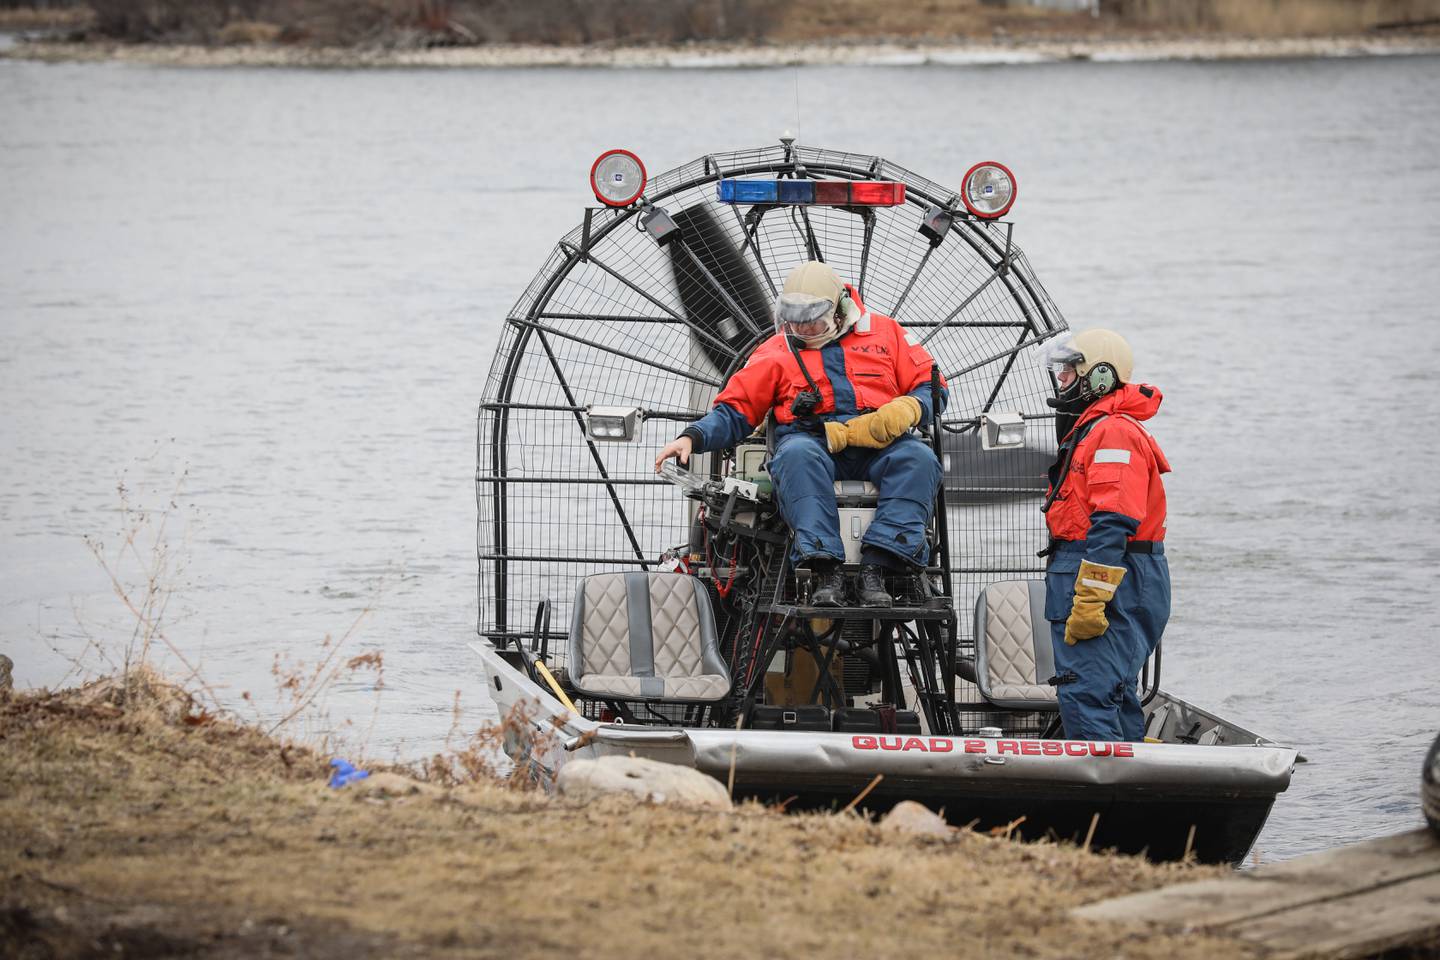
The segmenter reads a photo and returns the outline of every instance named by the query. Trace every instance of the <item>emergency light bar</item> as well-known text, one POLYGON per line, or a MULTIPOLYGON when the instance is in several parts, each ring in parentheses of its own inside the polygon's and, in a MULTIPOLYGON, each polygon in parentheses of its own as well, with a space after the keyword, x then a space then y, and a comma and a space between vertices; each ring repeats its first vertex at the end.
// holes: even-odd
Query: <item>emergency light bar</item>
POLYGON ((723 203, 748 203, 803 205, 863 206, 896 206, 905 203, 905 185, 901 182, 791 179, 767 180, 730 178, 720 180, 717 185, 717 199, 723 203))

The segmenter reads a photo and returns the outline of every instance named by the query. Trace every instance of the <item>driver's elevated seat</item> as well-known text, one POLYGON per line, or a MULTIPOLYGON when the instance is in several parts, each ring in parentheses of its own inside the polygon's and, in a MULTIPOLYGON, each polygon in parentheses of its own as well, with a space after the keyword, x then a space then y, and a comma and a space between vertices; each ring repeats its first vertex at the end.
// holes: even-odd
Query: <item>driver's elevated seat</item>
POLYGON ((577 588, 568 640, 568 668, 571 684, 583 695, 599 699, 708 703, 727 697, 731 686, 729 671, 719 652, 709 593, 692 577, 679 573, 626 572, 597 574, 585 578, 577 588))

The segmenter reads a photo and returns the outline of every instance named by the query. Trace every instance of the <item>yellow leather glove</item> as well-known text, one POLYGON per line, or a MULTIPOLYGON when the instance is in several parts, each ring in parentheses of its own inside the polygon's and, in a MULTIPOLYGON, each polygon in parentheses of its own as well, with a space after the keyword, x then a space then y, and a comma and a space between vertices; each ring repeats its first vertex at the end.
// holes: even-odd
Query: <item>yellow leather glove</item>
POLYGON ((873 412, 856 417, 847 423, 848 445, 872 449, 880 449, 886 447, 897 438, 921 421, 921 406, 917 399, 908 395, 899 397, 883 405, 873 412))
POLYGON ((1112 598, 1127 572, 1124 567, 1110 566, 1093 563, 1087 560, 1082 562, 1076 577, 1072 610, 1067 620, 1064 638, 1066 644, 1073 645, 1078 641, 1098 637, 1108 629, 1109 624, 1105 614, 1105 606, 1112 598))
POLYGON ((843 451, 849 445, 847 425, 833 420, 824 423, 825 435, 829 452, 833 454, 843 451))

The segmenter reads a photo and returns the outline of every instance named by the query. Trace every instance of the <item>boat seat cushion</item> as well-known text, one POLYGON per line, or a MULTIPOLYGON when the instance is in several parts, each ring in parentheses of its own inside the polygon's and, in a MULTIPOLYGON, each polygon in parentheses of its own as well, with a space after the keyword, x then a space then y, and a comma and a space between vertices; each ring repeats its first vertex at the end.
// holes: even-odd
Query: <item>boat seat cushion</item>
POLYGON ((840 480, 834 482, 834 490, 838 505, 843 507, 872 508, 878 507, 879 497, 879 489, 870 481, 840 480))
POLYGON ((987 700, 1002 708, 1057 711, 1056 688, 1047 682, 1055 673, 1050 624, 1044 617, 1045 586, 1042 580, 1012 580, 992 583, 982 591, 977 601, 975 617, 976 669, 977 687, 987 700))
POLYGON ((675 573, 629 572, 596 574, 583 579, 577 589, 569 635, 569 669, 571 682, 581 694, 610 699, 700 702, 715 702, 729 694, 731 683, 728 669, 720 655, 708 592, 690 576, 675 573))

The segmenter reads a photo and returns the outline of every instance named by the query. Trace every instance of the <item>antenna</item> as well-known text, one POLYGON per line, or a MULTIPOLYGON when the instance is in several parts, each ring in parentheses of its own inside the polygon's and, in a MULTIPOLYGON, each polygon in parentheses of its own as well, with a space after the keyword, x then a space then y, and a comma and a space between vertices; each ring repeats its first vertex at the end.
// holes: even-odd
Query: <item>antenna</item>
POLYGON ((799 67, 797 66, 794 73, 795 105, 795 129, 797 138, 801 134, 800 115, 800 86, 799 82, 800 76, 799 71, 799 67))

